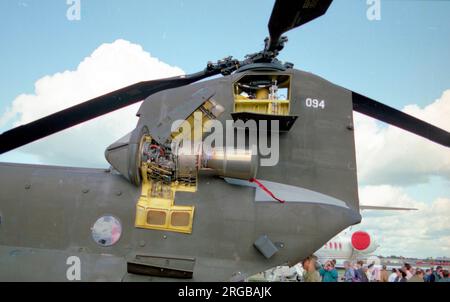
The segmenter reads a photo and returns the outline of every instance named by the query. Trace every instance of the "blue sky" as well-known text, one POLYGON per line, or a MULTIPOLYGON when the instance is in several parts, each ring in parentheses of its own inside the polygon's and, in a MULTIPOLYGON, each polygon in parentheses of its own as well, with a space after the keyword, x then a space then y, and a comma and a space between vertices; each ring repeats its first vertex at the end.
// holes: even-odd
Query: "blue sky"
MULTIPOLYGON (((33 91, 33 83, 42 76, 68 69, 73 69, 100 44, 122 38, 141 45, 153 55, 170 64, 178 66, 187 72, 193 72, 203 68, 207 60, 215 60, 228 55, 239 57, 262 48, 263 40, 267 33, 267 21, 273 5, 273 0, 245 1, 183 1, 177 0, 159 1, 137 0, 130 1, 110 0, 81 0, 81 21, 69 22, 66 18, 67 5, 65 0, 9 0, 0 2, 0 111, 20 93, 33 91)), ((425 104, 439 97, 443 90, 450 87, 450 59, 450 19, 448 15, 450 5, 449 1, 404 1, 382 0, 382 21, 368 21, 366 17, 367 4, 365 0, 337 0, 332 5, 326 16, 288 34, 290 41, 280 58, 293 62, 297 68, 312 71, 334 82, 361 92, 397 107, 412 103, 425 104)))
MULTIPOLYGON (((0 117, 19 94, 33 93, 35 81, 43 77, 67 70, 75 70, 80 62, 101 45, 122 39, 141 45, 143 49, 167 64, 179 67, 188 73, 202 70, 208 61, 213 61, 231 55, 241 59, 246 54, 261 50, 267 33, 267 22, 273 6, 273 0, 231 0, 227 1, 195 0, 190 1, 174 0, 159 1, 139 0, 81 0, 81 21, 70 21, 66 19, 67 0, 9 0, 0 2, 0 106, 0 117)), ((313 72, 335 83, 366 95, 400 109, 409 104, 428 105, 441 96, 450 86, 450 1, 421 1, 381 0, 381 21, 369 21, 366 16, 367 7, 366 0, 335 0, 326 15, 288 34, 289 42, 279 59, 295 63, 296 68, 313 72)), ((439 197, 450 198, 450 182, 445 178, 433 175, 427 183, 406 185, 402 188, 415 199, 430 202, 439 197)), ((7 156, 0 159, 27 162, 38 161, 34 155, 13 152, 7 156)), ((12 125, 13 120, 0 127, 0 132, 7 130, 12 125)))

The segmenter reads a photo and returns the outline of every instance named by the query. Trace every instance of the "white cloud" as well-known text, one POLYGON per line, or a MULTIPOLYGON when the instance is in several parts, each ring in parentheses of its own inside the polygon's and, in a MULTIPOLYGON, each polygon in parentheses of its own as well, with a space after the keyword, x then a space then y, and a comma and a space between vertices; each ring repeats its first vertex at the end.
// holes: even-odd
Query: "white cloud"
MULTIPOLYGON (((416 257, 441 256, 448 256, 450 252, 450 201, 449 190, 438 192, 441 197, 429 202, 420 201, 416 198, 407 194, 406 187, 413 188, 422 182, 431 185, 430 178, 437 176, 450 181, 450 149, 395 127, 383 124, 361 114, 355 113, 355 135, 358 170, 358 177, 360 184, 360 204, 371 205, 409 207, 420 209, 412 212, 382 211, 363 211, 362 223, 355 228, 370 231, 378 240, 381 246, 376 253, 386 256, 393 255, 399 255, 416 257)), ((446 130, 450 132, 450 90, 446 90, 439 99, 423 108, 416 105, 406 106, 402 111, 446 130)))
MULTIPOLYGON (((184 74, 180 68, 171 66, 153 57, 140 46, 124 40, 118 40, 112 43, 101 45, 88 57, 81 62, 75 71, 68 71, 41 78, 35 84, 35 93, 19 95, 4 115, 0 117, 0 126, 9 121, 14 120, 15 125, 24 124, 79 103, 140 81, 149 80, 184 74)), ((140 104, 136 104, 72 128, 21 148, 20 151, 38 156, 43 163, 85 166, 108 166, 103 156, 105 148, 119 138, 133 129, 137 122, 136 113, 140 104)))
MULTIPOLYGON (((418 136, 392 126, 386 126, 361 114, 355 113, 355 135, 359 180, 365 184, 414 184, 427 182, 430 176, 439 176, 450 179, 450 154, 449 149, 418 136)), ((441 98, 424 108, 420 108, 416 105, 411 105, 404 108, 405 112, 450 132, 450 89, 442 94, 441 98)))
POLYGON ((362 211, 363 216, 362 223, 356 228, 365 230, 374 235, 380 244, 380 248, 375 252, 384 256, 395 255, 400 255, 413 257, 446 256, 450 255, 450 198, 438 198, 431 203, 427 203, 415 200, 405 192, 403 188, 386 185, 379 186, 365 186, 360 189, 360 203, 371 205, 390 206, 413 207, 419 210, 407 212, 399 211, 386 212, 384 211, 362 211))

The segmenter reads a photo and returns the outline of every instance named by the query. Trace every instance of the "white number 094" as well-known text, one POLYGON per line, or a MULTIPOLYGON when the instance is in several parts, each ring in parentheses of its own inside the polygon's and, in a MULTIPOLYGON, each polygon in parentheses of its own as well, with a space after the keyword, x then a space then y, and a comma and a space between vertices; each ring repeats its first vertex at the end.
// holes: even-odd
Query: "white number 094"
POLYGON ((313 108, 317 108, 324 109, 325 107, 325 101, 323 100, 314 99, 310 98, 307 98, 306 101, 306 107, 313 108))

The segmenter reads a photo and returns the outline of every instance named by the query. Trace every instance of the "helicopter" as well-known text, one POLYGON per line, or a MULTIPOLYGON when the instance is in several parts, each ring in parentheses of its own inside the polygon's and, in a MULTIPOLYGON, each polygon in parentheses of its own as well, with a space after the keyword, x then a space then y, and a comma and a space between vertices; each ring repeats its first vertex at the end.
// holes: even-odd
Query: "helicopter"
POLYGON ((138 102, 143 101, 137 115, 139 119, 134 130, 105 149, 105 157, 111 167, 107 169, 79 168, 7 163, 0 163, 0 281, 243 281, 246 277, 282 264, 294 265, 321 247, 341 231, 361 221, 355 151, 353 110, 418 135, 450 148, 450 133, 356 92, 339 86, 311 73, 295 69, 293 64, 276 59, 288 40, 285 33, 324 15, 333 0, 310 0, 288 1, 276 0, 268 24, 269 36, 262 51, 247 55, 243 60, 227 57, 216 62, 208 62, 206 68, 198 73, 137 83, 87 101, 2 133, 0 137, 0 155, 48 136, 138 102), (211 126, 233 124, 232 134, 238 133, 229 144, 223 136, 208 148, 203 146, 211 126), (276 164, 262 164, 269 154, 260 151, 261 140, 278 150, 276 164), (240 136, 245 139, 243 145, 235 142, 240 136), (256 147, 251 142, 256 137, 256 147))

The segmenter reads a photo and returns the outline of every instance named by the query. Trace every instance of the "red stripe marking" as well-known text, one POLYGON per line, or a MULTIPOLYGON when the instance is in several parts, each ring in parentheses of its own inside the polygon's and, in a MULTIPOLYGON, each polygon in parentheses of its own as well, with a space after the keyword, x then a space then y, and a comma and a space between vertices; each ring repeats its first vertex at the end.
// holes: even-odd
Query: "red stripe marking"
POLYGON ((285 200, 280 199, 275 196, 271 191, 260 182, 257 179, 253 178, 249 180, 251 183, 255 183, 257 185, 270 196, 274 199, 281 203, 285 203, 285 200))

